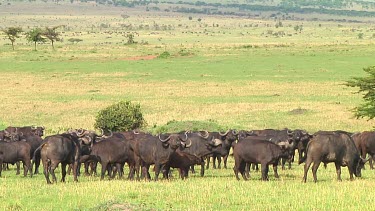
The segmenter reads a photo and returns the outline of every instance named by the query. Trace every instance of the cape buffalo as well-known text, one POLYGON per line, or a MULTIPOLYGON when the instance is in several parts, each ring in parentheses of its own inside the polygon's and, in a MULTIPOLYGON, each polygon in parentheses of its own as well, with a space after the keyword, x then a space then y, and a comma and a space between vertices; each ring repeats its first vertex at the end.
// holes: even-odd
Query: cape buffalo
POLYGON ((154 180, 157 181, 160 172, 162 167, 168 162, 171 155, 176 150, 181 147, 183 148, 188 146, 184 143, 187 141, 187 135, 183 138, 181 138, 179 134, 165 134, 169 137, 164 138, 159 135, 159 137, 148 134, 144 134, 139 137, 135 144, 134 152, 135 152, 136 167, 137 181, 139 178, 139 171, 140 165, 142 168, 142 174, 148 179, 150 179, 149 174, 149 169, 150 165, 155 164, 155 176, 154 180))
POLYGON ((49 174, 53 175, 52 176, 52 183, 57 181, 54 170, 57 168, 59 163, 61 163, 62 177, 61 181, 65 183, 66 169, 67 164, 73 164, 73 171, 74 181, 78 181, 77 172, 79 164, 80 154, 80 144, 77 136, 70 134, 59 134, 46 137, 44 141, 41 146, 37 149, 35 153, 40 150, 41 157, 43 165, 45 178, 48 184, 52 184, 49 178, 49 174))
POLYGON ((287 143, 283 142, 278 145, 267 140, 261 140, 257 137, 247 137, 235 145, 233 151, 235 162, 234 172, 236 176, 237 180, 240 180, 238 173, 240 172, 244 180, 248 180, 248 179, 245 173, 245 169, 246 163, 252 163, 261 164, 262 180, 268 180, 268 173, 269 169, 268 165, 272 164, 273 165, 275 177, 278 178, 277 170, 277 166, 281 158, 289 158, 290 156, 288 149, 287 143))
POLYGON ((27 174, 27 171, 30 171, 30 176, 32 176, 32 171, 30 157, 30 145, 22 141, 14 142, 16 141, 8 142, 0 141, 0 177, 1 175, 2 169, 3 167, 3 163, 9 163, 13 164, 19 161, 23 161, 24 171, 24 176, 28 175, 27 174))
POLYGON ((338 180, 341 181, 341 166, 347 166, 349 171, 350 180, 353 180, 353 174, 357 177, 361 177, 361 170, 366 160, 361 158, 359 152, 350 136, 346 133, 338 132, 317 132, 307 146, 307 154, 304 169, 303 183, 307 181, 307 173, 311 165, 313 162, 312 171, 314 182, 317 182, 317 171, 319 166, 321 162, 326 163, 334 162, 336 167, 337 177, 338 180))

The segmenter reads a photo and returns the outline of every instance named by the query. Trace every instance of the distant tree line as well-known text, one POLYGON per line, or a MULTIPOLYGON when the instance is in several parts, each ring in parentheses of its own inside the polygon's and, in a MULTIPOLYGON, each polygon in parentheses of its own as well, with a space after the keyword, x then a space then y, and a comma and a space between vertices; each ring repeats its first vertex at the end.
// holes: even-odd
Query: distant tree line
MULTIPOLYGON (((37 43, 43 43, 47 41, 48 40, 50 41, 53 49, 54 49, 54 42, 59 41, 61 40, 60 35, 61 34, 55 30, 62 26, 58 26, 54 27, 45 27, 45 29, 37 28, 32 29, 29 31, 25 33, 25 37, 28 42, 32 42, 34 45, 34 50, 38 49, 37 48, 37 43)), ((9 27, 7 28, 2 30, 6 37, 10 40, 12 47, 13 51, 14 49, 14 42, 15 44, 17 38, 20 38, 20 35, 23 31, 21 27, 9 27)))
MULTIPOLYGON (((346 10, 344 9, 336 10, 338 9, 328 9, 334 6, 332 5, 326 9, 324 6, 316 7, 304 7, 297 4, 293 4, 281 3, 277 6, 258 5, 240 4, 231 4, 209 3, 201 2, 199 1, 194 3, 190 2, 185 2, 179 1, 178 4, 183 4, 195 6, 206 6, 210 8, 201 8, 181 7, 177 7, 173 12, 188 13, 211 14, 220 14, 241 15, 240 13, 232 12, 228 12, 218 11, 218 8, 236 8, 240 11, 263 11, 261 12, 270 11, 277 11, 285 13, 296 13, 305 14, 316 13, 323 14, 352 16, 367 17, 375 17, 375 12, 373 11, 346 10), (211 7, 217 7, 215 9, 211 7)), ((166 3, 172 3, 171 1, 166 3)), ((375 9, 375 3, 374 6, 375 9)))

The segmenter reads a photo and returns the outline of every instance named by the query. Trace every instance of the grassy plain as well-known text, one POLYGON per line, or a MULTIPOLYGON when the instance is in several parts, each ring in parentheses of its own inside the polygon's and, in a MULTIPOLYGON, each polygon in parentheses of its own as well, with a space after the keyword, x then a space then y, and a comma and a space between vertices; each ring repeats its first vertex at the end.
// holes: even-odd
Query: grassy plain
MULTIPOLYGON (((56 44, 56 50, 52 50, 49 44, 38 45, 37 52, 23 37, 17 40, 16 50, 12 51, 8 39, 0 40, 0 65, 2 101, 0 105, 0 127, 11 125, 45 125, 49 135, 71 128, 92 128, 96 113, 101 109, 124 98, 141 104, 149 130, 171 121, 213 121, 227 128, 248 129, 275 128, 301 128, 310 131, 340 129, 350 131, 372 130, 374 121, 355 120, 349 110, 361 103, 361 96, 342 84, 351 77, 363 75, 362 68, 374 64, 375 40, 373 23, 312 22, 283 20, 283 27, 276 28, 274 20, 249 19, 236 17, 200 16, 203 21, 198 21, 196 16, 189 20, 187 15, 150 12, 146 13, 136 9, 64 4, 58 5, 36 3, 24 4, 0 5, 0 18, 4 27, 21 26, 26 31, 34 27, 65 25, 61 30, 64 41, 56 44), (126 45, 128 32, 137 32, 135 45, 126 45), (82 38, 82 42, 75 44, 68 43, 68 38, 82 38), (156 58, 165 51, 172 55, 167 58, 156 58), (304 25, 301 33, 294 31, 295 25, 304 25), (358 33, 364 33, 363 39, 358 39, 358 33), (122 14, 130 15, 127 19, 121 18, 122 14), (110 27, 99 27, 102 23, 110 27), (132 29, 126 28, 131 23, 132 29)), ((79 183, 73 183, 70 176, 66 184, 47 185, 42 174, 31 178, 16 176, 13 170, 4 172, 0 180, 0 210, 93 210, 122 209, 129 207, 134 209, 185 210, 325 210, 372 209, 372 188, 375 184, 374 171, 364 170, 362 178, 349 182, 347 170, 343 168, 343 182, 337 182, 333 165, 318 170, 318 184, 313 184, 310 173, 307 184, 301 184, 303 168, 294 164, 292 170, 280 171, 280 180, 270 176, 271 182, 259 182, 260 173, 254 173, 250 182, 236 181, 232 171, 233 161, 230 157, 229 169, 209 170, 204 178, 194 175, 184 182, 176 178, 170 181, 150 182, 134 182, 123 180, 101 181, 96 177, 81 177, 79 183)))

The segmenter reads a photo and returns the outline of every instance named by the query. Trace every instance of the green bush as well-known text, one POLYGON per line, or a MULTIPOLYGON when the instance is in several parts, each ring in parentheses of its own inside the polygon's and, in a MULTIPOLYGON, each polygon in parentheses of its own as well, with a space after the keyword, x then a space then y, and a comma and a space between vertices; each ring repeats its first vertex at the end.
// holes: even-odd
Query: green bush
POLYGON ((173 133, 177 132, 190 130, 193 131, 205 130, 210 131, 224 131, 226 127, 220 126, 217 122, 213 120, 203 121, 180 121, 172 120, 161 126, 156 126, 156 125, 148 131, 154 134, 161 133, 173 133))
POLYGON ((112 131, 125 131, 143 127, 146 126, 146 122, 143 117, 139 103, 135 105, 128 101, 122 101, 112 105, 100 111, 99 112, 96 118, 94 127, 98 129, 102 129, 105 131, 111 130, 112 131))
POLYGON ((159 55, 158 58, 160 58, 165 59, 170 57, 172 55, 167 51, 165 51, 159 55))

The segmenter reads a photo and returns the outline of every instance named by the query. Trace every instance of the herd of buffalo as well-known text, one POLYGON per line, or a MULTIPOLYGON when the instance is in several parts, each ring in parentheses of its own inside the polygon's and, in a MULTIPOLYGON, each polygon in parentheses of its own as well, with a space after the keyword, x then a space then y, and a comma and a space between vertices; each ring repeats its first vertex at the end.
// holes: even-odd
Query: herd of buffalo
POLYGON ((194 172, 194 165, 201 165, 201 177, 204 173, 206 158, 208 167, 209 159, 212 158, 216 169, 216 158, 220 169, 221 158, 224 158, 224 167, 227 168, 227 159, 232 148, 235 162, 234 171, 236 178, 240 181, 239 172, 244 180, 248 180, 251 165, 256 169, 261 164, 261 180, 268 180, 269 164, 273 167, 275 178, 279 178, 276 167, 281 164, 283 169, 287 163, 291 169, 296 149, 299 155, 298 164, 305 162, 303 181, 306 182, 308 169, 312 163, 313 180, 317 181, 317 170, 320 164, 335 163, 337 173, 337 179, 341 181, 341 166, 348 166, 351 181, 354 173, 355 177, 361 177, 361 170, 366 162, 375 155, 375 132, 350 133, 345 131, 319 131, 311 135, 304 130, 292 130, 288 129, 278 130, 272 129, 245 131, 228 130, 224 132, 188 131, 155 135, 138 131, 114 132, 109 131, 99 134, 94 131, 82 129, 71 129, 64 133, 44 137, 44 127, 26 126, 24 127, 9 127, 0 132, 0 176, 3 169, 8 168, 8 164, 17 164, 17 175, 20 170, 20 161, 22 161, 24 169, 24 176, 38 173, 39 165, 42 160, 44 174, 48 184, 56 181, 55 169, 61 164, 62 170, 62 182, 65 181, 68 166, 68 171, 73 171, 74 180, 77 181, 80 174, 81 163, 84 164, 84 171, 86 175, 96 174, 97 163, 101 163, 101 179, 104 179, 106 172, 111 179, 117 174, 121 179, 124 171, 124 165, 128 163, 129 169, 128 178, 132 180, 151 179, 149 171, 150 166, 154 164, 154 180, 158 180, 160 172, 167 179, 170 175, 170 168, 177 168, 182 179, 187 178, 190 170, 194 172), (368 153, 370 158, 365 159, 368 153), (50 173, 52 177, 50 181, 50 173))

